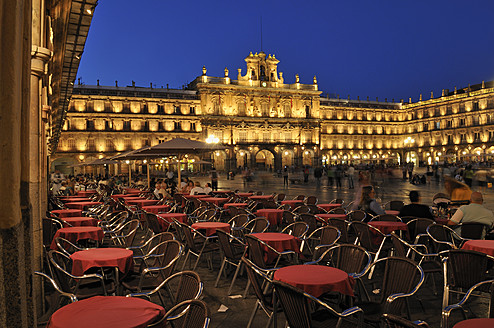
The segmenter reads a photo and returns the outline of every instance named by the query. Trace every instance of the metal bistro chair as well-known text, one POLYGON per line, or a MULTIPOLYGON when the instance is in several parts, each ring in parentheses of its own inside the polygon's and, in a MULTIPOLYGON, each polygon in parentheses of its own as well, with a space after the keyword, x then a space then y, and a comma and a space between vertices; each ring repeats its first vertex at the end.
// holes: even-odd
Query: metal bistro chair
POLYGON ((399 316, 385 313, 383 316, 385 322, 389 328, 429 328, 429 325, 425 322, 420 320, 414 321, 413 322, 399 316))
POLYGON ((219 250, 219 246, 215 243, 212 242, 217 239, 217 236, 206 236, 197 230, 191 227, 181 223, 177 223, 181 226, 181 229, 184 234, 185 240, 187 247, 187 253, 183 263, 182 270, 184 269, 188 259, 192 255, 197 257, 196 261, 192 268, 193 272, 195 270, 203 253, 211 255, 208 260, 208 265, 212 270, 212 254, 219 250))
POLYGON ((163 327, 163 321, 169 323, 172 327, 183 328, 208 328, 209 326, 211 314, 207 304, 201 300, 193 299, 178 304, 169 310, 161 320, 150 325, 148 325, 149 328, 154 327, 163 327))
POLYGON ((433 250, 436 253, 446 250, 453 249, 459 249, 465 240, 460 236, 456 232, 450 228, 446 226, 438 224, 431 224, 426 230, 428 235, 432 242, 433 250))
MULTIPOLYGON (((317 229, 311 234, 306 238, 306 243, 308 250, 312 258, 315 259, 319 257, 325 250, 330 248, 336 243, 337 243, 342 233, 334 226, 327 225, 317 229)), ((303 252, 303 249, 300 251, 303 252)))
POLYGON ((215 283, 215 287, 217 287, 222 273, 227 263, 237 268, 236 269, 231 283, 227 292, 227 295, 230 295, 231 291, 241 267, 242 262, 240 260, 242 256, 245 256, 247 245, 241 240, 223 231, 218 229, 217 234, 220 248, 222 252, 223 258, 221 266, 215 283))
POLYGON ((350 308, 339 313, 326 303, 311 295, 297 288, 283 282, 275 280, 271 282, 274 286, 276 295, 279 299, 282 308, 289 326, 299 328, 326 327, 337 327, 346 328, 363 327, 363 312, 361 308, 357 307, 350 308), (320 309, 316 311, 312 310, 317 306, 320 309), (320 320, 324 317, 324 321, 320 320), (315 321, 313 317, 317 318, 315 321))

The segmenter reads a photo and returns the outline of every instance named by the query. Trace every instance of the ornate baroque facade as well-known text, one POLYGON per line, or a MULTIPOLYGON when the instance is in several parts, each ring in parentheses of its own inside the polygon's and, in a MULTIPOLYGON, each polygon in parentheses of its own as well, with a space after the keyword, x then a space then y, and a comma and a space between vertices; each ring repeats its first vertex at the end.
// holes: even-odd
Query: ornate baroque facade
POLYGON ((71 164, 155 144, 176 137, 205 140, 214 136, 221 143, 228 145, 227 149, 213 153, 211 159, 217 168, 229 170, 239 166, 280 168, 284 165, 317 165, 321 163, 350 162, 399 162, 403 160, 426 163, 460 160, 485 160, 494 153, 494 82, 484 83, 452 92, 444 90, 441 97, 424 100, 414 103, 342 99, 322 97, 315 75, 311 84, 302 84, 297 74, 294 84, 285 83, 282 72, 278 72, 278 58, 262 53, 249 55, 245 60, 247 68, 245 74, 239 69, 235 80, 230 77, 229 70, 225 68, 224 77, 210 77, 204 67, 201 75, 182 90, 160 88, 89 86, 79 85, 75 86, 57 152, 58 160, 54 164, 71 164))

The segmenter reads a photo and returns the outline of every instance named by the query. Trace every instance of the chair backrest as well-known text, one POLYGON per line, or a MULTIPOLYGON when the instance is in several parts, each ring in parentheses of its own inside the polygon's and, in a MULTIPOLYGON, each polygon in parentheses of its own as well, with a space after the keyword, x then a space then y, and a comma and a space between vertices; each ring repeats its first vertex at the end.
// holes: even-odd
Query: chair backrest
POLYGON ((339 208, 335 208, 329 211, 329 213, 334 214, 345 214, 347 213, 345 209, 342 207, 337 207, 339 208))
POLYGON ((284 233, 295 236, 295 237, 302 238, 308 233, 309 229, 309 227, 307 223, 300 221, 296 222, 294 222, 285 227, 281 232, 284 233))
POLYGON ((61 252, 54 250, 48 251, 48 257, 54 270, 53 271, 54 277, 60 287, 62 291, 72 293, 73 289, 72 287, 74 282, 71 278, 72 265, 72 261, 69 256, 61 252))
POLYGON ((322 261, 328 263, 332 266, 352 275, 360 275, 364 273, 370 265, 372 258, 371 254, 364 248, 360 246, 351 244, 339 244, 341 245, 336 245, 325 251, 321 256, 322 261))
POLYGON ((304 222, 308 225, 309 229, 307 233, 310 234, 315 230, 317 229, 318 225, 318 220, 314 214, 304 213, 298 215, 300 221, 304 222))
POLYGON ((349 221, 365 221, 365 220, 367 216, 366 212, 361 210, 356 210, 349 212, 347 215, 349 221))
MULTIPOLYGON (((200 252, 200 249, 194 238, 194 233, 198 232, 197 231, 189 226, 185 224, 177 222, 181 228, 180 230, 181 230, 184 236, 184 240, 188 248, 194 252, 200 252)), ((200 234, 198 234, 198 236, 203 236, 200 234)))
POLYGON ((320 245, 331 245, 335 243, 339 240, 341 233, 336 227, 328 225, 320 228, 318 230, 320 229, 321 233, 320 234, 320 245))
POLYGON ((147 255, 159 255, 155 257, 153 256, 146 262, 147 267, 153 267, 164 268, 160 272, 159 279, 157 276, 156 285, 171 275, 174 269, 179 258, 183 251, 183 246, 179 241, 175 240, 168 240, 160 243, 151 249, 147 255))
POLYGON ((122 241, 122 246, 127 247, 128 247, 132 246, 134 241, 137 230, 138 229, 140 224, 139 220, 132 220, 124 224, 120 231, 124 233, 122 241))
POLYGON ((452 249, 444 253, 445 259, 445 267, 446 271, 445 276, 447 280, 444 284, 450 287, 467 289, 478 283, 488 279, 487 272, 494 265, 494 258, 484 253, 474 251, 457 249, 452 249))
POLYGON ((239 214, 231 218, 228 223, 229 223, 232 229, 243 227, 249 220, 249 218, 247 214, 239 214))
POLYGON ((293 210, 293 213, 299 214, 308 213, 310 212, 310 208, 307 206, 305 205, 301 205, 297 207, 293 210))
POLYGON ((302 200, 302 202, 305 198, 305 195, 299 194, 301 195, 297 195, 294 199, 295 200, 302 200))
POLYGON ((433 242, 432 244, 434 248, 434 252, 437 253, 446 250, 457 248, 457 243, 456 239, 460 241, 461 237, 455 233, 452 229, 446 226, 438 224, 433 224, 428 226, 426 230, 428 235, 433 242))
POLYGON ((173 233, 169 232, 162 232, 152 236, 144 242, 143 246, 145 246, 145 249, 143 249, 143 252, 146 253, 157 245, 161 243, 169 240, 173 240, 175 239, 175 235, 173 233))
POLYGON ((413 322, 404 318, 400 317, 396 315, 384 313, 383 317, 386 323, 389 328, 427 328, 430 326, 425 322, 423 321, 413 322))
POLYGON ((326 211, 322 208, 314 204, 306 204, 305 207, 306 205, 309 209, 309 213, 314 214, 325 213, 326 211))
POLYGON ((398 216, 390 214, 380 214, 382 215, 378 215, 373 218, 372 221, 383 221, 398 222, 402 222, 400 218, 398 216))
POLYGON ((427 232, 427 227, 430 225, 435 223, 433 220, 425 218, 416 218, 407 222, 407 228, 409 233, 410 239, 411 242, 415 241, 417 235, 422 234, 426 234, 427 232))
POLYGON ((286 198, 286 194, 282 193, 281 193, 277 195, 276 198, 276 202, 278 202, 278 203, 285 199, 286 198))
POLYGON ((283 214, 283 223, 286 225, 293 223, 296 219, 296 215, 292 212, 288 210, 284 210, 282 216, 283 214))
POLYGON ((260 233, 264 232, 268 229, 269 225, 269 221, 266 218, 262 217, 258 217, 245 223, 244 228, 245 233, 260 233))
POLYGON ((43 218, 42 220, 43 236, 43 245, 48 246, 50 245, 56 232, 58 229, 62 228, 62 225, 60 221, 50 218, 43 218))
POLYGON ((337 198, 333 199, 330 203, 335 204, 342 204, 344 203, 343 199, 339 198, 337 198))
POLYGON ((316 205, 318 201, 318 198, 315 196, 308 196, 305 200, 305 204, 309 204, 316 205))
POLYGON ((257 298, 265 308, 269 309, 273 308, 268 286, 270 286, 271 286, 272 282, 267 275, 261 270, 264 269, 258 266, 253 262, 249 259, 242 257, 241 260, 243 263, 247 272, 247 274, 257 298), (267 286, 263 286, 264 282, 268 284, 267 286))
POLYGON ((257 266, 263 269, 267 268, 267 266, 264 258, 264 254, 265 252, 259 239, 252 235, 245 235, 245 240, 248 246, 247 250, 248 252, 248 256, 249 260, 257 266))
POLYGON ((461 234, 460 234, 462 238, 471 239, 483 239, 485 235, 486 231, 490 231, 490 227, 484 224, 476 222, 466 222, 460 224, 461 232, 461 234))
POLYGON ((69 256, 75 252, 83 250, 83 248, 79 247, 68 240, 62 237, 57 237, 55 240, 57 246, 60 251, 66 255, 69 256))
POLYGON ((378 249, 378 245, 374 244, 372 239, 373 237, 371 231, 371 229, 376 230, 367 224, 363 222, 357 221, 352 221, 350 224, 350 229, 353 229, 354 232, 357 237, 359 244, 369 251, 374 252, 378 249))
POLYGON ((148 224, 149 230, 150 228, 152 232, 156 234, 163 232, 163 228, 160 224, 156 214, 143 211, 142 215, 144 216, 148 224))
POLYGON ((236 238, 232 235, 226 232, 219 229, 216 232, 217 234, 220 248, 226 258, 232 261, 238 261, 238 255, 236 258, 235 253, 233 248, 233 242, 234 242, 239 246, 244 246, 245 248, 245 244, 237 238, 236 238))
POLYGON ((340 240, 342 243, 349 243, 348 232, 348 226, 349 222, 343 219, 337 218, 331 218, 327 220, 327 223, 331 226, 336 227, 340 232, 341 233, 340 240))
POLYGON ((197 299, 201 296, 203 289, 203 284, 200 277, 196 272, 192 271, 181 271, 174 274, 170 276, 164 281, 162 285, 166 291, 167 291, 172 302, 171 306, 175 306, 175 305, 185 301, 193 299, 197 299))
POLYGON ((392 210, 400 211, 404 206, 405 205, 403 201, 399 200, 393 200, 389 202, 389 209, 392 210))
POLYGON ((215 208, 211 208, 209 209, 208 209, 203 212, 198 216, 197 221, 214 221, 216 216, 216 210, 215 208))
MULTIPOLYGON (((165 314, 164 319, 165 320, 173 325, 173 327, 182 328, 207 328, 209 325, 211 315, 206 303, 200 300, 195 299, 182 302, 178 304, 172 308, 165 314)), ((155 324, 147 327, 162 327, 163 323, 155 324)))

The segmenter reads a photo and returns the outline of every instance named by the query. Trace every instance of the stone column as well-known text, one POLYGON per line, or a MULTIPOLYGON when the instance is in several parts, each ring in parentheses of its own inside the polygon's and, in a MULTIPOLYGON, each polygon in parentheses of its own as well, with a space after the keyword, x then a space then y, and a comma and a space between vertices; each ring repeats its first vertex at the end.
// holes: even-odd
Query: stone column
POLYGON ((25 193, 28 188, 28 181, 24 178, 29 174, 24 171, 27 164, 23 163, 26 144, 23 140, 24 134, 27 134, 25 111, 29 111, 30 105, 30 89, 31 13, 31 0, 20 0, 16 1, 0 0, 0 29, 2 33, 0 40, 0 81, 3 81, 0 93, 0 107, 2 111, 0 118, 0 160, 1 165, 0 178, 4 186, 0 191, 0 277, 0 327, 35 327, 33 299, 31 292, 32 256, 32 227, 30 217, 30 210, 25 193))

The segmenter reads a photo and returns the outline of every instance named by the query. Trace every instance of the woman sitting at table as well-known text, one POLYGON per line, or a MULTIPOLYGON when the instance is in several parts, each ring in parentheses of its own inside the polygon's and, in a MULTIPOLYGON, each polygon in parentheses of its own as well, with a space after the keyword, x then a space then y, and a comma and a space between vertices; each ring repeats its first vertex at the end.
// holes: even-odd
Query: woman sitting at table
POLYGON ((194 188, 194 184, 190 179, 187 183, 187 185, 180 191, 184 194, 190 194, 190 191, 194 188))
POLYGON ((374 197, 375 197, 375 191, 373 187, 369 185, 367 186, 363 186, 362 188, 361 199, 359 205, 359 209, 364 211, 369 214, 373 216, 384 214, 385 214, 385 211, 379 203, 374 197))

